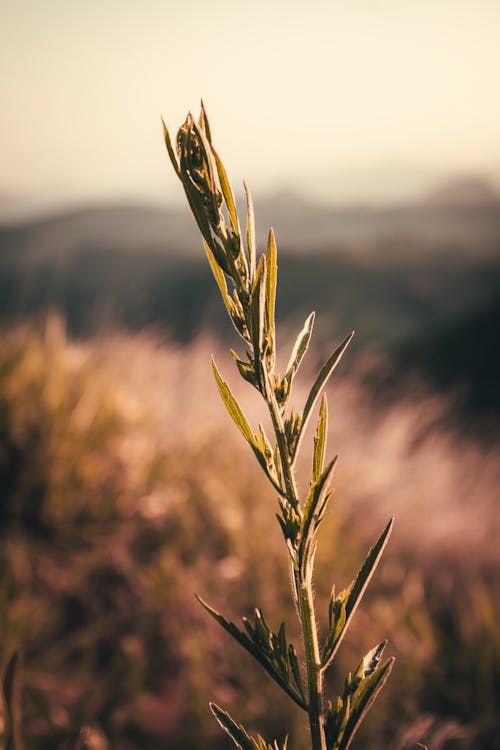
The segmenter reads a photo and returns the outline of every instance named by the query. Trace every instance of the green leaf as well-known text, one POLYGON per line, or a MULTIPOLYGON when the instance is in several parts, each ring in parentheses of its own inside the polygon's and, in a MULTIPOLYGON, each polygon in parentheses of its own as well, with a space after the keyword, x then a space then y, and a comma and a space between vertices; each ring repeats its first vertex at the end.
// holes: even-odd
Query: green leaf
POLYGON ((294 455, 295 449, 300 432, 300 429, 302 421, 302 416, 293 409, 292 409, 289 415, 285 420, 285 434, 287 439, 289 455, 294 455))
POLYGON ((291 543, 294 549, 296 547, 301 528, 302 512, 298 506, 294 506, 289 502, 286 494, 278 499, 279 500, 281 515, 277 514, 278 519, 286 541, 291 543))
POLYGON ((315 318, 315 312, 312 312, 306 320, 302 329, 298 335, 287 365, 284 378, 288 381, 290 387, 293 379, 293 378, 298 369, 305 354, 308 348, 315 318))
POLYGON ((234 326, 235 305, 228 290, 225 276, 212 251, 206 241, 203 239, 203 244, 211 270, 216 281, 224 301, 227 310, 234 326))
POLYGON ((220 183, 222 191, 228 211, 229 217, 234 234, 238 237, 240 236, 240 229, 234 196, 225 168, 215 149, 212 146, 212 152, 215 162, 220 183))
POLYGON ((348 694, 344 701, 339 695, 334 707, 329 701, 325 725, 325 730, 327 750, 338 749, 339 745, 344 733, 350 713, 350 697, 348 694))
POLYGON ((198 189, 194 188, 190 178, 181 169, 180 176, 188 202, 190 206, 193 216, 205 241, 209 246, 217 262, 226 274, 231 277, 231 270, 226 259, 224 250, 219 243, 220 241, 212 230, 205 211, 205 208, 198 189))
POLYGON ((318 480, 323 470, 327 436, 328 416, 327 399, 324 393, 319 412, 316 434, 314 438, 313 459, 312 478, 315 483, 318 480))
POLYGON ((395 659, 392 657, 386 661, 384 665, 378 668, 362 681, 354 692, 351 699, 351 708, 350 715, 339 746, 339 750, 348 750, 352 740, 356 732, 374 701, 378 694, 385 684, 392 670, 395 659))
MULTIPOLYGON (((269 628, 260 609, 255 610, 254 626, 244 617, 243 622, 246 632, 241 631, 235 624, 227 620, 218 612, 196 595, 197 599, 206 611, 250 654, 258 661, 268 674, 302 709, 307 710, 298 664, 292 668, 292 660, 296 658, 295 650, 292 644, 285 648, 280 647, 280 636, 275 635, 269 628)), ((281 638, 285 635, 283 631, 281 638)))
POLYGON ((178 177, 180 178, 180 169, 178 160, 172 145, 168 130, 165 121, 161 118, 163 129, 164 140, 166 145, 167 149, 171 162, 178 177))
POLYGON ((367 586, 377 567, 389 538, 393 526, 394 518, 392 518, 383 531, 376 543, 370 550, 354 581, 349 588, 342 593, 339 598, 343 602, 345 602, 345 622, 340 632, 333 639, 331 631, 328 636, 323 650, 322 669, 326 669, 332 661, 346 632, 355 611, 365 591, 367 586))
POLYGON ((230 716, 229 714, 214 703, 210 703, 210 709, 221 727, 231 738, 237 747, 241 750, 260 750, 259 746, 247 733, 242 725, 238 725, 230 716))
POLYGON ((253 447, 255 447, 255 439, 251 428, 237 401, 226 382, 222 378, 213 359, 212 360, 212 366, 218 389, 221 397, 233 421, 247 441, 253 447))
POLYGON ((354 335, 354 332, 352 332, 333 353, 322 368, 315 381, 312 387, 305 405, 303 413, 303 417, 299 437, 297 441, 293 458, 295 458, 311 412, 323 387, 336 367, 354 335))
POLYGON ((261 357, 263 350, 265 315, 266 274, 266 267, 263 255, 261 256, 257 268, 252 290, 250 302, 251 324, 251 331, 255 369, 260 381, 261 361, 261 357))
POLYGON ((275 308, 277 280, 277 248, 274 233, 270 228, 265 259, 266 265, 266 309, 267 329, 269 336, 271 346, 274 351, 275 344, 275 308))
MULTIPOLYGON (((299 561, 304 571, 307 560, 309 547, 315 532, 321 520, 321 514, 316 512, 320 502, 324 495, 325 489, 337 460, 336 456, 328 465, 317 480, 312 483, 304 506, 299 551, 299 561)), ((325 505, 323 502, 322 509, 325 505)))
POLYGON ((11 657, 7 665, 3 679, 3 690, 7 715, 4 750, 24 750, 24 745, 21 733, 21 702, 22 680, 22 669, 20 653, 17 650, 11 657))
POLYGON ((218 389, 227 410, 233 421, 249 444, 253 452, 273 487, 281 496, 285 493, 280 486, 278 478, 272 470, 272 465, 268 455, 266 455, 267 451, 270 447, 265 435, 261 434, 260 438, 255 436, 244 414, 226 382, 222 378, 213 359, 212 360, 212 366, 218 389), (262 440, 262 449, 260 444, 259 444, 262 440))
POLYGON ((247 208, 247 245, 249 264, 250 281, 254 280, 256 268, 256 248, 255 229, 254 208, 251 194, 244 180, 243 182, 247 208))
POLYGON ((269 470, 273 477, 276 477, 276 470, 274 462, 274 453, 271 445, 266 435, 262 424, 259 424, 258 432, 255 436, 257 446, 264 457, 269 470))
POLYGON ((189 162, 191 165, 190 143, 195 135, 198 140, 197 145, 200 151, 204 170, 204 178, 210 191, 210 198, 212 202, 214 211, 217 215, 219 211, 217 198, 218 189, 220 184, 218 178, 218 167, 215 152, 209 141, 205 132, 195 121, 191 116, 190 125, 188 130, 186 144, 187 156, 189 156, 189 162))
POLYGON ((242 378, 248 382, 255 387, 258 387, 258 384, 253 363, 240 359, 238 355, 235 351, 231 349, 230 352, 234 359, 239 371, 242 378))
POLYGON ((229 714, 214 703, 209 703, 210 709, 223 730, 227 732, 237 747, 241 750, 286 750, 287 746, 287 737, 281 749, 276 739, 272 746, 263 739, 259 734, 256 739, 249 736, 243 726, 238 724, 231 718, 229 714))
POLYGON ((389 538, 394 522, 394 517, 392 517, 380 536, 376 543, 370 550, 364 562, 357 575, 346 605, 346 611, 348 620, 352 616, 365 591, 367 586, 377 567, 389 538))
POLYGON ((204 131, 206 135, 208 141, 211 146, 212 144, 211 131, 207 114, 204 105, 203 100, 201 100, 201 107, 199 121, 199 125, 204 131))

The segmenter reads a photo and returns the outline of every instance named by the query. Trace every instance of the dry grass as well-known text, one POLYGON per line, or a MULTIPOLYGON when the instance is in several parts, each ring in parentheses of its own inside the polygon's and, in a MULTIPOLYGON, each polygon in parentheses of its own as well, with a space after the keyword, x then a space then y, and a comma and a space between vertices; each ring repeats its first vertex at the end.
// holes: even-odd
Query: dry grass
MULTIPOLYGON (((67 342, 59 322, 53 321, 43 336, 24 329, 4 335, 0 367, 0 469, 3 488, 1 575, 3 655, 19 644, 25 649, 28 668, 25 710, 28 745, 38 750, 59 746, 83 724, 92 724, 115 748, 222 748, 204 705, 208 693, 229 706, 236 701, 245 707, 247 723, 280 736, 280 721, 290 713, 271 684, 252 671, 245 654, 239 655, 197 610, 191 592, 209 593, 212 601, 238 616, 258 604, 269 610, 272 623, 279 621, 285 607, 286 564, 279 551, 270 495, 251 458, 221 409, 207 362, 217 343, 203 339, 186 349, 159 342, 155 337, 118 335, 86 344, 67 342), (250 517, 259 531, 249 545, 246 532, 250 517), (272 722, 267 709, 270 701, 276 710, 272 722), (238 680, 238 665, 245 670, 245 681, 238 680), (263 549, 273 551, 264 561, 263 549)), ((388 408, 375 405, 361 383, 351 376, 336 382, 331 402, 332 444, 340 453, 336 503, 323 534, 316 595, 326 617, 328 592, 321 589, 334 567, 342 581, 362 559, 366 541, 363 532, 347 544, 339 531, 362 510, 367 533, 394 508, 398 520, 389 556, 380 570, 342 654, 340 669, 353 667, 367 630, 389 636, 400 665, 357 745, 369 748, 411 748, 418 739, 434 750, 453 748, 495 749, 500 665, 500 644, 496 627, 498 594, 498 453, 438 427, 447 404, 429 395, 388 408)), ((297 737, 304 730, 297 715, 297 737)))

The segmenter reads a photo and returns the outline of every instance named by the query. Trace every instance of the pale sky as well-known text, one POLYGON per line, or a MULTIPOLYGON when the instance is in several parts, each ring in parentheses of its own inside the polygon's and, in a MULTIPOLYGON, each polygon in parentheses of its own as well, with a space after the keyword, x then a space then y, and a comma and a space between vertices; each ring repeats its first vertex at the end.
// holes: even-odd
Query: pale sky
POLYGON ((216 144, 235 183, 244 177, 256 193, 284 187, 335 196, 350 190, 377 194, 377 174, 404 188, 405 175, 417 182, 432 173, 500 171, 500 2, 496 0, 193 0, 0 0, 0 91, 2 110, 0 125, 0 198, 7 201, 61 203, 119 198, 179 201, 182 197, 161 143, 160 114, 174 132, 189 108, 197 113, 200 96, 205 100, 216 144))

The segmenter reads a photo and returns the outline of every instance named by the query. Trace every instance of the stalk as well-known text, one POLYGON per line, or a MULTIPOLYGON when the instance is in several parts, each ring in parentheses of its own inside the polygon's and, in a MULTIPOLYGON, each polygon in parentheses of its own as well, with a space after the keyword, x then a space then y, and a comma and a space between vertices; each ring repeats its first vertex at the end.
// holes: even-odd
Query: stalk
MULTIPOLYGON (((307 497, 300 501, 293 468, 306 424, 319 397, 351 337, 333 352, 317 376, 302 411, 287 410, 293 380, 307 350, 312 332, 314 312, 308 317, 295 343, 286 372, 282 375, 276 374, 275 301, 277 274, 276 243, 271 229, 266 253, 256 262, 253 204, 247 189, 247 256, 244 250, 234 198, 224 167, 213 146, 204 105, 197 125, 190 113, 177 133, 175 150, 164 125, 164 135, 170 159, 182 183, 196 222, 204 239, 207 256, 232 323, 245 343, 247 360, 233 353, 240 375, 262 395, 269 411, 275 439, 274 447, 268 440, 261 425, 255 433, 228 385, 213 362, 217 387, 230 416, 247 442, 274 489, 279 493, 280 511, 277 515, 291 562, 292 590, 300 623, 305 662, 305 679, 292 643, 288 642, 284 622, 275 633, 269 628, 261 610, 256 609, 254 624, 245 618, 243 630, 200 599, 202 606, 247 652, 261 664, 269 676, 308 714, 312 750, 347 750, 357 729, 374 699, 389 675, 393 659, 381 664, 381 655, 386 642, 379 644, 364 656, 356 671, 346 677, 343 692, 327 703, 323 699, 323 673, 333 661, 353 614, 378 563, 392 526, 392 520, 385 528, 351 584, 336 597, 333 588, 328 612, 329 628, 325 643, 319 648, 312 580, 318 529, 325 515, 331 492, 329 483, 335 459, 324 466, 327 430, 327 407, 325 394, 320 407, 313 447, 313 465, 307 497)), ((240 750, 286 750, 286 744, 269 743, 261 737, 253 738, 220 707, 210 704, 214 716, 240 750)))
POLYGON ((308 693, 309 700, 308 707, 308 713, 312 746, 312 750, 326 750, 325 734, 323 726, 322 689, 322 676, 312 589, 310 580, 297 581, 298 601, 298 606, 302 630, 306 662, 308 693))
MULTIPOLYGON (((293 565, 291 569, 291 575, 294 579, 292 588, 297 592, 297 608, 302 634, 302 639, 305 657, 308 700, 308 715, 312 746, 312 750, 326 750, 326 744, 322 718, 322 675, 311 577, 303 576, 299 566, 293 565)), ((268 407, 277 441, 283 477, 288 500, 293 507, 300 507, 295 479, 287 447, 282 418, 273 392, 270 388, 267 377, 264 396, 268 407)))

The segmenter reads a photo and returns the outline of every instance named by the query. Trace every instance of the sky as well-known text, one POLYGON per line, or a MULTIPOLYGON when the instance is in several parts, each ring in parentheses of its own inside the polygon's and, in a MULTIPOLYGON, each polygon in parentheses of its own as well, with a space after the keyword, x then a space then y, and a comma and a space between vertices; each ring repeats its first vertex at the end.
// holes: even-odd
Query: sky
POLYGON ((210 117, 215 142, 235 185, 245 178, 256 194, 288 189, 328 200, 389 199, 425 188, 438 175, 472 173, 500 174, 500 1, 491 0, 255 0, 251 3, 238 0, 2 0, 0 7, 0 93, 2 109, 0 124, 0 201, 6 209, 23 210, 35 206, 118 200, 180 202, 182 195, 165 154, 161 136, 160 115, 174 132, 189 109, 196 113, 202 96, 210 117))

